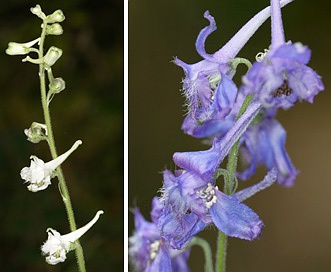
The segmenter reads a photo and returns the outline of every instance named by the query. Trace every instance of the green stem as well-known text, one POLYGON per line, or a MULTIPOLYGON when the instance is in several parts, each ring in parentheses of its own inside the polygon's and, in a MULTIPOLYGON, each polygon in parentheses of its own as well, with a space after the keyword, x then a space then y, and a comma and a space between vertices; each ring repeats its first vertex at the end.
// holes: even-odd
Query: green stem
MULTIPOLYGON (((41 99, 44 117, 46 128, 47 126, 48 138, 48 143, 50 150, 51 155, 53 159, 58 157, 55 144, 51 122, 50 113, 48 106, 47 99, 46 89, 45 70, 44 64, 40 64, 39 67, 40 87, 41 91, 41 99)), ((61 167, 60 165, 57 169, 57 175, 59 182, 59 186, 60 190, 67 214, 71 231, 75 231, 77 229, 75 221, 74 214, 72 206, 68 189, 65 180, 61 167)), ((78 267, 80 272, 86 272, 84 257, 82 248, 78 240, 76 242, 78 245, 76 249, 75 248, 78 267)), ((44 21, 39 46, 39 58, 43 58, 43 49, 46 33, 46 24, 44 21)))
POLYGON ((189 244, 188 247, 190 247, 194 245, 198 245, 199 246, 203 249, 205 257, 205 264, 204 271, 207 272, 214 272, 212 260, 212 255, 210 247, 208 242, 205 240, 197 236, 193 238, 189 244))
POLYGON ((226 270, 226 264, 227 246, 227 237, 223 232, 219 231, 218 234, 218 245, 216 255, 217 256, 216 261, 216 271, 219 272, 225 272, 226 270))
MULTIPOLYGON (((233 146, 228 157, 227 170, 228 173, 226 182, 224 182, 224 194, 230 195, 234 193, 234 188, 236 188, 235 184, 236 180, 235 173, 236 173, 238 157, 239 147, 239 139, 233 146)), ((227 240, 227 236, 219 230, 218 238, 217 257, 217 262, 216 266, 217 268, 217 272, 226 272, 226 264, 227 240)), ((245 99, 242 105, 236 118, 237 121, 246 110, 250 103, 253 98, 253 95, 248 95, 245 99)))
MULTIPOLYGON (((238 156, 239 148, 239 139, 233 146, 230 152, 228 159, 227 167, 229 180, 224 186, 224 193, 230 195, 234 193, 231 189, 235 186, 233 184, 235 180, 235 174, 237 167, 238 156)), ((253 95, 248 95, 245 99, 240 109, 236 118, 237 121, 243 114, 246 110, 250 103, 253 98, 253 95)))

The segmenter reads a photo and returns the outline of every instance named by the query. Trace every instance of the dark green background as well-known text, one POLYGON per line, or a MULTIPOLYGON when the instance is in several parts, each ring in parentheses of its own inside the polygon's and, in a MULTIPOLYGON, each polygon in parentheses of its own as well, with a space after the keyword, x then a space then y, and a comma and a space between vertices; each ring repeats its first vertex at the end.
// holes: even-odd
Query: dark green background
MULTIPOLYGON (((283 15, 286 39, 294 42, 299 41, 310 46, 313 52, 310 64, 323 78, 326 90, 317 96, 313 105, 306 102, 298 104, 289 111, 279 111, 278 118, 288 132, 287 143, 287 150, 294 164, 301 171, 298 176, 296 186, 290 189, 273 186, 245 202, 257 212, 266 225, 260 239, 252 242, 235 239, 229 239, 228 264, 228 271, 236 272, 249 271, 269 272, 316 271, 331 271, 331 198, 330 149, 331 131, 330 56, 331 2, 325 1, 296 0, 285 8, 283 15)), ((192 63, 202 60, 195 51, 194 43, 199 31, 209 23, 202 15, 207 8, 215 18, 219 29, 207 39, 207 51, 212 53, 222 45, 248 20, 257 12, 269 4, 268 0, 220 0, 216 1, 170 0, 166 1, 154 0, 138 1, 134 0, 129 2, 129 174, 129 206, 140 206, 145 217, 149 219, 151 199, 162 185, 162 176, 160 172, 166 168, 173 169, 172 154, 177 151, 185 151, 207 149, 199 141, 183 134, 180 127, 184 117, 183 99, 180 94, 182 70, 170 62, 176 55, 185 62, 192 63)), ((270 21, 268 20, 239 55, 253 60, 256 53, 268 47, 270 42, 270 21)), ((190 260, 192 271, 203 272, 203 256, 200 248, 194 248, 190 260)), ((215 245, 216 233, 213 228, 209 228, 202 235, 215 245)), ((263 167, 251 181, 241 184, 245 187, 259 180, 265 172, 263 167)), ((132 215, 130 215, 130 232, 132 233, 132 215)), ((238 83, 241 77, 236 77, 238 83)))
POLYGON ((84 225, 93 218, 97 210, 101 209, 105 212, 93 228, 81 238, 81 242, 84 249, 88 271, 123 271, 123 32, 123 1, 118 0, 104 1, 98 0, 38 1, 15 0, 1 2, 0 21, 0 84, 1 88, 0 109, 0 190, 1 197, 0 214, 0 271, 77 271, 74 252, 68 253, 66 262, 53 266, 46 264, 40 253, 40 246, 47 239, 46 228, 51 227, 64 234, 69 232, 64 206, 58 192, 56 178, 47 190, 36 193, 29 192, 18 174, 22 168, 30 165, 29 156, 33 154, 47 162, 50 158, 46 143, 33 144, 27 141, 23 131, 34 121, 43 122, 40 101, 38 73, 38 66, 28 63, 21 63, 21 56, 9 56, 4 53, 9 41, 26 42, 39 36, 41 20, 29 12, 29 8, 39 3, 47 15, 61 7, 67 19, 62 23, 64 34, 58 37, 47 37, 46 47, 53 45, 63 49, 63 55, 53 68, 54 75, 63 77, 66 82, 66 90, 54 98, 51 104, 51 112, 58 152, 63 153, 79 138, 83 143, 62 166, 70 191, 78 227, 84 225))

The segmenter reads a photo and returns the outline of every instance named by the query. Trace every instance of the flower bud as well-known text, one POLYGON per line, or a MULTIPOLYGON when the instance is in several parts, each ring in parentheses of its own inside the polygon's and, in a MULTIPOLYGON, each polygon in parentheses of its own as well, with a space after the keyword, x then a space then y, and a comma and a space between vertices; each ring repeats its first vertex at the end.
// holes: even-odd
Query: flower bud
POLYGON ((36 6, 30 9, 31 12, 43 20, 46 19, 46 15, 42 12, 40 5, 36 5, 36 6))
POLYGON ((52 46, 53 47, 50 47, 48 51, 44 57, 44 63, 46 67, 50 67, 60 58, 62 54, 62 50, 56 47, 52 46))
POLYGON ((59 93, 65 89, 65 81, 61 78, 56 78, 53 80, 53 84, 49 84, 49 91, 53 94, 59 93))
POLYGON ((62 11, 62 10, 58 9, 60 10, 57 10, 50 15, 49 14, 46 18, 46 22, 49 23, 56 23, 61 22, 65 20, 65 17, 62 11))
POLYGON ((63 29, 61 25, 57 23, 55 23, 51 25, 47 25, 46 28, 46 34, 49 35, 61 35, 63 33, 63 29))
POLYGON ((31 47, 37 43, 38 41, 39 43, 40 38, 38 38, 34 40, 26 43, 23 43, 9 42, 8 47, 6 50, 6 54, 11 55, 22 55, 27 54, 31 51, 31 47))
POLYGON ((37 143, 43 140, 47 139, 47 128, 45 124, 37 123, 38 122, 33 122, 30 127, 29 129, 25 129, 24 132, 27 137, 29 137, 26 139, 33 143, 37 143))

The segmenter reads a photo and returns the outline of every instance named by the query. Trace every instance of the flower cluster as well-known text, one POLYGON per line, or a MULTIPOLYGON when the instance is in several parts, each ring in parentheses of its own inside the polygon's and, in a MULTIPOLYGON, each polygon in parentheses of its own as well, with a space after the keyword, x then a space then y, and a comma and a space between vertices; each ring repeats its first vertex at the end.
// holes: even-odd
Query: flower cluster
POLYGON ((187 271, 174 268, 180 255, 183 262, 186 258, 193 237, 207 226, 212 225, 226 235, 250 241, 260 237, 264 225, 257 214, 249 207, 241 202, 277 182, 281 186, 289 187, 294 185, 298 171, 292 163, 285 149, 286 131, 275 118, 278 108, 288 109, 301 99, 312 103, 315 96, 324 89, 320 76, 312 69, 307 66, 311 53, 308 47, 299 43, 285 42, 284 33, 281 16, 281 8, 292 0, 271 0, 271 6, 261 11, 245 24, 223 47, 213 54, 208 54, 205 49, 205 41, 216 28, 215 20, 207 10, 204 15, 210 24, 201 30, 196 41, 196 49, 203 60, 193 64, 188 64, 176 57, 174 63, 184 69, 183 94, 186 98, 187 114, 182 126, 185 133, 197 138, 207 138, 212 144, 208 150, 189 152, 177 152, 172 156, 177 169, 173 172, 167 169, 163 173, 163 186, 160 190, 162 195, 158 201, 154 198, 152 214, 153 223, 147 223, 135 208, 135 233, 130 239, 130 253, 132 261, 139 271, 187 271), (246 59, 237 57, 238 53, 250 38, 271 14, 271 42, 269 50, 257 54, 256 61, 253 65, 246 59), (252 186, 236 192, 238 179, 245 180, 251 177, 262 163, 268 170, 263 180, 252 186), (248 65, 248 72, 242 77, 242 85, 238 89, 233 80, 237 66, 241 63, 248 65), (237 167, 238 152, 243 163, 243 169, 238 172, 237 167), (227 169, 222 169, 221 164, 229 154, 227 169), (219 179, 224 180, 224 190, 219 190, 219 179), (173 254, 177 251, 183 254, 173 254))
MULTIPOLYGON (((65 17, 61 10, 57 10, 50 15, 46 16, 39 5, 37 5, 29 10, 44 21, 41 26, 42 32, 41 36, 27 43, 23 43, 9 42, 6 52, 9 55, 27 55, 22 61, 41 65, 41 71, 43 74, 46 69, 48 73, 49 87, 47 94, 47 108, 51 100, 54 95, 65 89, 65 81, 61 78, 54 78, 52 72, 51 68, 62 55, 62 50, 54 46, 50 47, 46 54, 43 56, 43 43, 46 35, 61 35, 63 32, 62 26, 58 23, 64 21, 65 17), (37 59, 31 58, 28 54, 32 52, 39 54, 37 59), (38 43, 39 48, 32 47, 38 43)), ((28 191, 37 192, 46 189, 51 183, 50 179, 56 176, 56 170, 77 147, 83 143, 79 140, 66 152, 58 157, 53 155, 54 159, 46 163, 42 160, 31 154, 31 163, 30 167, 26 167, 21 170, 21 177, 28 185, 28 191)), ((28 138, 26 139, 33 143, 38 143, 43 140, 47 141, 51 145, 50 140, 51 141, 48 131, 51 129, 49 124, 44 124, 36 122, 33 122, 29 129, 25 129, 24 132, 28 138)))
POLYGON ((29 10, 42 20, 41 28, 42 30, 40 37, 26 43, 9 42, 6 52, 9 55, 27 55, 22 61, 39 65, 39 75, 40 79, 42 107, 44 112, 45 124, 33 122, 29 129, 24 130, 27 140, 33 143, 38 143, 44 140, 48 143, 51 153, 53 159, 46 163, 34 155, 30 156, 31 162, 30 167, 24 167, 20 173, 21 177, 25 182, 29 191, 34 192, 38 192, 46 189, 51 183, 51 179, 57 176, 59 180, 58 187, 67 211, 72 232, 65 235, 62 235, 54 229, 47 228, 48 239, 41 248, 42 253, 46 258, 46 262, 53 265, 65 261, 66 255, 70 250, 77 249, 77 258, 80 271, 85 271, 83 255, 78 239, 96 222, 103 211, 99 211, 90 223, 80 229, 76 229, 76 225, 73 214, 72 207, 67 187, 60 166, 78 146, 82 144, 82 140, 77 140, 70 149, 61 155, 57 155, 53 133, 50 118, 49 105, 55 94, 59 93, 65 89, 65 81, 60 77, 54 78, 52 71, 52 67, 62 55, 62 50, 52 45, 44 56, 44 40, 47 35, 60 35, 64 32, 60 23, 66 18, 61 10, 57 10, 49 15, 45 15, 40 6, 41 5, 37 5, 29 10), (46 72, 49 80, 48 89, 46 92, 46 81, 45 76, 46 72), (37 53, 39 58, 33 58, 28 55, 31 53, 37 53), (36 49, 34 45, 40 45, 36 49))

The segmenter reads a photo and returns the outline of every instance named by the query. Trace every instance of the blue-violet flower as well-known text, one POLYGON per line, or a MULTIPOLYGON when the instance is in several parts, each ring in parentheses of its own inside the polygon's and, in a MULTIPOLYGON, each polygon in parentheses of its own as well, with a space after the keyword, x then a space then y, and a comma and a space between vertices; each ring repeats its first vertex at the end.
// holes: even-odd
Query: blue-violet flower
MULTIPOLYGON (((206 53, 205 48, 205 42, 208 36, 216 30, 216 24, 214 19, 207 10, 203 16, 210 21, 210 25, 201 30, 196 41, 196 50, 204 60, 194 64, 188 64, 175 57, 174 63, 183 68, 185 75, 183 82, 183 92, 185 97, 188 110, 188 114, 183 123, 182 128, 184 132, 195 137, 201 138, 210 136, 221 130, 227 124, 221 123, 230 112, 236 98, 237 92, 237 88, 232 79, 235 72, 231 64, 231 59, 235 58, 238 53, 250 38, 267 18, 271 15, 269 6, 258 13, 243 26, 223 47, 213 54, 206 53)), ((293 0, 283 0, 280 5, 284 6, 293 0)))
POLYGON ((137 208, 134 209, 134 216, 135 230, 133 235, 129 239, 129 253, 133 266, 136 271, 151 272, 173 271, 174 272, 190 272, 189 268, 187 264, 187 260, 189 256, 189 250, 181 251, 170 248, 168 242, 160 236, 160 231, 157 226, 160 214, 163 206, 155 196, 152 203, 152 210, 151 214, 152 222, 147 222, 137 208))
MULTIPOLYGON (((215 173, 221 163, 230 150, 234 143, 238 140, 259 111, 261 107, 261 103, 252 101, 245 112, 225 135, 220 139, 215 139, 212 146, 209 150, 193 152, 176 152, 173 157, 175 164, 183 169, 176 171, 174 176, 170 171, 164 171, 164 185, 161 191, 163 192, 162 201, 165 205, 159 221, 159 227, 162 232, 162 236, 169 240, 172 247, 179 249, 183 247, 194 235, 200 231, 208 224, 213 223, 222 231, 227 235, 243 239, 252 240, 258 237, 262 231, 263 223, 253 211, 233 196, 228 196, 222 193, 215 185, 215 173)), ((266 180, 276 180, 276 174, 266 176, 266 180)))
POLYGON ((264 163, 268 169, 276 168, 278 172, 278 177, 277 182, 279 185, 288 187, 293 186, 298 172, 292 163, 290 158, 287 153, 285 148, 286 132, 282 126, 274 117, 277 111, 269 109, 262 109, 258 116, 247 129, 241 139, 241 148, 240 146, 241 159, 243 164, 248 167, 236 175, 239 178, 245 180, 251 177, 255 172, 257 166, 264 163))
POLYGON ((279 0, 271 0, 271 5, 272 11, 271 15, 272 25, 272 37, 270 49, 265 55, 263 60, 259 62, 255 62, 250 70, 243 78, 243 82, 242 91, 246 94, 256 94, 264 107, 268 108, 273 107, 287 109, 293 106, 299 100, 306 100, 312 103, 315 96, 325 88, 319 75, 306 65, 309 61, 311 56, 311 52, 308 47, 298 43, 285 42, 283 26, 281 16, 281 12, 279 0))

